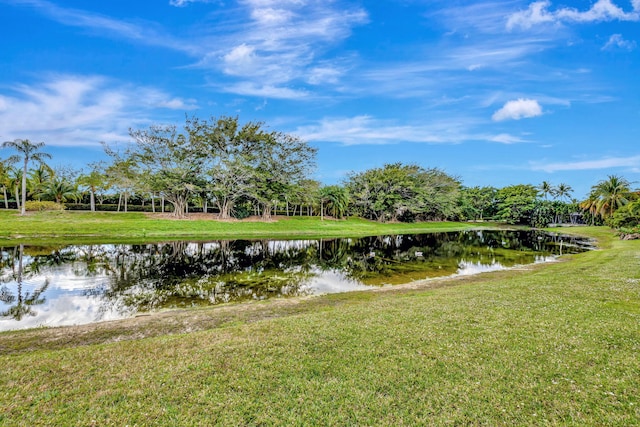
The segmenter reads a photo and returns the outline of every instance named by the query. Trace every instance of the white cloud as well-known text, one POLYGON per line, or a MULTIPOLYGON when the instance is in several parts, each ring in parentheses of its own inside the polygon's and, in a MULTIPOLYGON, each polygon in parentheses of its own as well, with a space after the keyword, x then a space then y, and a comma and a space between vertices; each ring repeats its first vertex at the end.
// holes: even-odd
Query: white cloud
POLYGON ((281 86, 277 86, 266 84, 253 83, 249 81, 242 81, 237 83, 224 85, 218 87, 219 90, 233 94, 278 99, 301 99, 310 97, 310 93, 304 90, 299 90, 281 86))
POLYGON ((223 59, 225 65, 224 72, 231 75, 244 75, 252 73, 256 71, 256 68, 258 59, 255 53, 256 48, 243 44, 235 47, 224 56, 223 59))
POLYGON ((438 144, 457 144, 467 141, 484 141, 511 144, 525 141, 518 137, 506 134, 490 135, 471 132, 468 127, 475 123, 472 119, 448 120, 450 121, 440 120, 430 124, 404 124, 400 125, 390 121, 381 120, 365 115, 346 118, 324 118, 316 124, 298 127, 293 133, 308 141, 327 142, 335 142, 347 145, 377 145, 392 144, 404 142, 438 144))
POLYGON ((505 144, 513 144, 518 143, 529 142, 519 137, 508 134, 503 133, 494 136, 490 136, 486 138, 493 142, 495 142, 505 144))
POLYGON ((7 108, 0 108, 0 140, 9 140, 23 138, 46 141, 47 145, 62 146, 95 145, 102 141, 110 142, 126 140, 129 127, 148 123, 152 110, 158 113, 158 109, 183 110, 198 108, 194 101, 173 97, 157 89, 131 86, 126 84, 114 82, 100 76, 59 75, 50 77, 45 81, 36 85, 16 85, 12 94, 0 94, 0 105, 7 108))
POLYGON ((329 66, 317 66, 309 69, 306 77, 306 81, 311 84, 316 85, 324 84, 325 83, 334 84, 338 83, 339 79, 343 74, 342 70, 335 67, 329 66))
MULTIPOLYGON (((210 37, 217 43, 209 43, 210 49, 197 64, 201 67, 214 69, 236 79, 238 83, 228 85, 227 92, 240 87, 238 94, 245 95, 265 96, 265 90, 252 91, 247 88, 291 87, 297 83, 326 84, 337 84, 340 76, 339 67, 335 64, 342 59, 322 60, 323 54, 328 48, 348 37, 353 27, 368 22, 368 15, 363 9, 338 7, 332 2, 313 2, 294 0, 243 0, 241 11, 246 18, 210 37)), ((300 90, 290 89, 290 93, 297 98, 300 94, 300 90)), ((276 91, 281 95, 287 93, 283 91, 276 91)))
POLYGON ((565 162, 549 163, 547 162, 531 163, 531 170, 539 170, 547 172, 586 170, 593 170, 613 168, 621 168, 625 167, 630 168, 636 168, 640 167, 640 155, 624 157, 613 157, 601 159, 569 162, 565 162))
POLYGON ((375 145, 403 142, 415 142, 438 143, 449 142, 426 127, 408 126, 400 126, 382 122, 366 115, 349 118, 325 118, 315 125, 299 127, 294 133, 309 141, 339 142, 348 145, 370 144, 375 145))
POLYGON ((597 0, 587 11, 580 11, 574 8, 565 7, 553 11, 549 10, 551 6, 551 1, 545 0, 532 2, 526 10, 517 12, 509 16, 507 20, 506 27, 510 30, 516 28, 528 29, 540 24, 549 23, 576 22, 624 21, 636 21, 640 20, 640 1, 636 0, 632 1, 633 12, 625 12, 622 8, 616 5, 610 0, 597 0))
POLYGON ((538 101, 530 99, 520 99, 513 101, 509 101, 500 109, 493 114, 492 118, 494 121, 517 120, 524 118, 530 118, 542 115, 542 109, 538 102, 538 101))
POLYGON ((214 1, 215 0, 170 0, 169 3, 170 5, 178 7, 183 7, 187 6, 192 3, 210 3, 214 1))
POLYGON ((629 41, 624 39, 621 34, 613 34, 602 48, 602 50, 612 50, 619 49, 627 51, 631 51, 635 49, 637 45, 635 41, 629 41))
POLYGON ((187 5, 193 1, 194 0, 170 0, 169 3, 170 5, 178 7, 183 7, 187 5))

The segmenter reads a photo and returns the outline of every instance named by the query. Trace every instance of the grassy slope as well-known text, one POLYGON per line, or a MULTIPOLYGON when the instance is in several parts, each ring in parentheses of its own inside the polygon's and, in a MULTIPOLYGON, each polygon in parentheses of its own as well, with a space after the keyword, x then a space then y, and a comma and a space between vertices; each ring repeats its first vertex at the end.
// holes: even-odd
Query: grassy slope
POLYGON ((384 224, 353 218, 341 221, 329 220, 322 221, 317 217, 287 217, 271 222, 224 222, 209 220, 190 220, 152 219, 141 213, 85 212, 52 212, 34 213, 24 217, 17 215, 15 211, 0 210, 0 242, 3 238, 15 241, 39 241, 54 240, 58 242, 65 241, 91 240, 103 242, 106 238, 110 241, 123 241, 177 239, 190 239, 282 237, 352 237, 393 233, 404 233, 453 230, 473 227, 469 224, 459 223, 406 223, 384 224))
POLYGON ((68 337, 70 344, 65 344, 64 330, 42 330, 0 334, 0 350, 14 349, 11 355, 0 356, 0 424, 9 425, 388 425, 640 425, 640 271, 638 265, 640 242, 616 242, 605 229, 580 229, 599 237, 606 249, 573 256, 566 262, 534 267, 530 270, 492 273, 452 282, 460 286, 342 294, 304 299, 276 314, 274 302, 252 304, 231 312, 229 307, 196 312, 195 317, 219 318, 218 326, 194 332, 164 335, 160 323, 157 337, 99 344, 87 343, 112 340, 127 333, 116 326, 80 329, 68 337), (30 341, 30 350, 20 349, 20 340, 30 341))

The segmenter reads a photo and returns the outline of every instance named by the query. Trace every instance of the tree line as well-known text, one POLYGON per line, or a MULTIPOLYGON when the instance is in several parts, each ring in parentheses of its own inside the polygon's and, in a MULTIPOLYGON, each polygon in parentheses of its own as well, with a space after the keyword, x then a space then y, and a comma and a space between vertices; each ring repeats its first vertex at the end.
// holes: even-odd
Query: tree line
POLYGON ((546 181, 539 185, 521 184, 502 187, 467 187, 457 178, 438 168, 426 168, 413 164, 394 163, 351 174, 339 185, 324 185, 310 178, 315 168, 317 149, 298 137, 269 129, 263 122, 240 123, 236 116, 205 119, 187 117, 183 127, 156 125, 143 129, 130 129, 131 144, 119 149, 103 144, 109 160, 90 164, 87 171, 55 170, 45 163, 51 156, 43 151, 44 143, 19 140, 3 142, 2 147, 15 151, 14 155, 0 161, 0 186, 4 207, 8 210, 10 198, 23 215, 28 210, 41 209, 66 203, 70 209, 86 203, 91 211, 117 204, 117 210, 129 211, 130 206, 145 206, 152 211, 166 212, 166 202, 172 215, 182 217, 195 210, 216 214, 222 219, 257 215, 268 221, 274 214, 331 216, 337 218, 356 216, 378 221, 493 220, 536 226, 564 223, 612 224, 618 227, 638 227, 640 210, 637 192, 626 179, 613 175, 593 186, 588 198, 582 202, 572 198, 572 187, 563 183, 555 186, 546 181))

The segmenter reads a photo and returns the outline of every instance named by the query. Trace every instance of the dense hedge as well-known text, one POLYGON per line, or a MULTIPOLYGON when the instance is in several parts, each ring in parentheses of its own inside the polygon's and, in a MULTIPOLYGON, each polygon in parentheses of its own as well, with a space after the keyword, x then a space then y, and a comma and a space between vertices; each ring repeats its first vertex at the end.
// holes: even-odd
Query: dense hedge
POLYGON ((25 211, 60 211, 65 209, 65 205, 51 201, 27 201, 25 204, 25 211))

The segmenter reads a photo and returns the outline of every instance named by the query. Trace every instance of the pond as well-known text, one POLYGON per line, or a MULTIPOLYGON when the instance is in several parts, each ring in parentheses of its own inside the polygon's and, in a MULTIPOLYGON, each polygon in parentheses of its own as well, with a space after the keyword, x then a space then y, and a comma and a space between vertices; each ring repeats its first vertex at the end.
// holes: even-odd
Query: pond
POLYGON ((309 240, 227 240, 204 242, 175 241, 166 243, 41 246, 20 245, 0 248, 0 331, 43 326, 73 325, 124 318, 160 309, 202 306, 262 299, 360 290, 436 277, 477 273, 548 261, 562 254, 581 252, 589 249, 590 241, 572 237, 533 231, 509 231, 501 230, 309 240))

